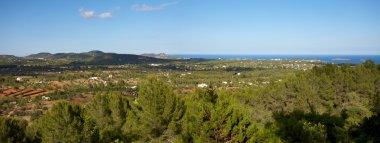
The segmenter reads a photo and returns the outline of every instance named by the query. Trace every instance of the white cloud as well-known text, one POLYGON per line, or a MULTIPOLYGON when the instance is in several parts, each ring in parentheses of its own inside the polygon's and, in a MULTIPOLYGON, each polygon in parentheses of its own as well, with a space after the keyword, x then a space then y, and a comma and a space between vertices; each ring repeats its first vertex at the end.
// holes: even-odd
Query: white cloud
POLYGON ((105 18, 111 18, 112 16, 111 12, 105 12, 100 14, 96 17, 104 19, 105 18))
POLYGON ((81 16, 85 18, 90 18, 94 17, 94 11, 90 10, 84 10, 82 7, 79 11, 81 16))
POLYGON ((94 18, 103 19, 110 18, 112 17, 112 13, 110 12, 103 12, 97 15, 96 16, 95 11, 91 10, 86 10, 82 8, 79 9, 80 15, 84 18, 89 19, 94 18))
POLYGON ((137 11, 155 11, 164 9, 166 7, 177 4, 177 2, 172 2, 168 3, 163 3, 159 5, 152 5, 140 4, 136 4, 132 6, 132 10, 137 11))

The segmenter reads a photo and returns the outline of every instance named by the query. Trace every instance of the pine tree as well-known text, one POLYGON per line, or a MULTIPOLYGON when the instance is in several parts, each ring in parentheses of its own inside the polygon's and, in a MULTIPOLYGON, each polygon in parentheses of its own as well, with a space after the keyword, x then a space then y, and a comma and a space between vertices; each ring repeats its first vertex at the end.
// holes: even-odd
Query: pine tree
POLYGON ((100 135, 101 141, 105 142, 109 142, 114 140, 124 138, 121 140, 125 141, 128 140, 126 130, 129 130, 124 128, 125 124, 127 121, 127 117, 131 112, 131 106, 129 102, 126 98, 119 94, 114 92, 104 94, 99 94, 95 95, 93 99, 88 103, 87 103, 85 107, 87 115, 91 117, 95 122, 100 131, 100 135))
POLYGON ((84 111, 80 106, 67 102, 60 101, 53 106, 50 112, 38 119, 35 126, 36 126, 37 131, 36 135, 40 137, 42 142, 49 142, 53 143, 62 142, 93 142, 97 140, 97 130, 93 128, 94 126, 93 122, 89 119, 84 117, 84 111))
POLYGON ((147 136, 148 140, 157 138, 161 136, 166 139, 173 138, 175 134, 178 134, 181 130, 178 122, 181 120, 184 114, 185 110, 184 102, 177 97, 174 93, 172 88, 161 81, 156 79, 151 78, 139 86, 139 90, 137 100, 142 110, 140 115, 142 128, 144 128, 143 133, 147 136))
POLYGON ((27 122, 24 120, 19 120, 15 119, 7 118, 0 117, 0 142, 6 143, 21 142, 26 142, 25 130, 27 125, 27 122))

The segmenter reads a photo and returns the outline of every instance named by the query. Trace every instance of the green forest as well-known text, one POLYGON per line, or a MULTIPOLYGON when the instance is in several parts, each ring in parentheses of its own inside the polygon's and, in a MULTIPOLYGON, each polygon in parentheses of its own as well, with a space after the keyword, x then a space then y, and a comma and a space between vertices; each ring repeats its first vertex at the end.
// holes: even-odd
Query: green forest
POLYGON ((305 71, 299 71, 295 74, 288 76, 280 82, 274 82, 258 88, 245 88, 238 90, 228 90, 215 88, 211 82, 209 88, 197 88, 194 93, 187 95, 181 95, 174 92, 173 85, 153 76, 139 83, 137 95, 133 97, 125 96, 120 91, 98 92, 90 101, 83 105, 79 105, 68 101, 59 101, 45 114, 30 122, 19 119, 0 117, 0 142, 8 143, 19 142, 70 142, 77 143, 94 142, 117 143, 140 142, 182 142, 186 143, 195 142, 280 142, 291 143, 295 142, 310 143, 339 142, 380 142, 380 65, 376 65, 372 60, 354 66, 344 65, 328 64, 305 71))

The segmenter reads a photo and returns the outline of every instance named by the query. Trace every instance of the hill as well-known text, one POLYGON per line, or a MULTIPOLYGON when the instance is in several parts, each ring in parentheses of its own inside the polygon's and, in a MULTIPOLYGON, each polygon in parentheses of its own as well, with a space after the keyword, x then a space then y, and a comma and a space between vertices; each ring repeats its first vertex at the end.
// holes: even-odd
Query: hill
POLYGON ((169 60, 160 59, 151 57, 147 57, 138 55, 128 54, 124 54, 106 53, 102 53, 104 54, 99 54, 88 57, 78 61, 79 62, 72 63, 75 64, 94 65, 112 65, 131 64, 151 63, 155 63, 168 62, 169 60))
POLYGON ((141 54, 141 56, 151 57, 155 58, 166 59, 173 59, 173 57, 171 57, 168 55, 164 53, 155 54, 153 53, 147 53, 145 54, 141 54))
POLYGON ((114 65, 129 64, 152 63, 158 63, 167 62, 171 60, 165 59, 161 59, 153 57, 144 56, 131 54, 123 54, 109 53, 105 53, 101 51, 94 50, 89 52, 77 53, 57 53, 55 54, 43 52, 41 53, 33 54, 23 57, 18 57, 10 55, 4 55, 0 56, 0 63, 7 64, 17 64, 11 61, 15 59, 19 59, 17 63, 18 64, 26 63, 30 64, 33 60, 35 64, 39 64, 43 61, 48 61, 44 63, 57 63, 71 65, 114 65))

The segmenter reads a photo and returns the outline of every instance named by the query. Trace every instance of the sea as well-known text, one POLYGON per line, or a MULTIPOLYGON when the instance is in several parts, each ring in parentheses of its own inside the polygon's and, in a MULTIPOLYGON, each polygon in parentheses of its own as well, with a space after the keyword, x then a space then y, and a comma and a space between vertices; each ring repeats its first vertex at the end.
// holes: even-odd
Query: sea
POLYGON ((258 59, 269 60, 273 59, 280 60, 278 59, 285 60, 291 60, 295 59, 300 60, 319 60, 326 63, 330 63, 341 64, 345 63, 354 64, 358 64, 362 63, 367 60, 373 60, 376 64, 380 64, 380 55, 212 55, 190 54, 176 54, 174 55, 170 55, 170 56, 178 58, 183 58, 187 59, 191 58, 212 59, 235 59, 240 60, 245 59, 249 59, 260 60, 258 59))

